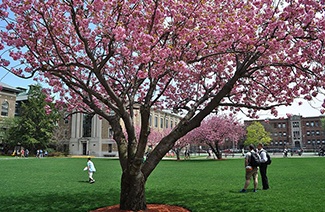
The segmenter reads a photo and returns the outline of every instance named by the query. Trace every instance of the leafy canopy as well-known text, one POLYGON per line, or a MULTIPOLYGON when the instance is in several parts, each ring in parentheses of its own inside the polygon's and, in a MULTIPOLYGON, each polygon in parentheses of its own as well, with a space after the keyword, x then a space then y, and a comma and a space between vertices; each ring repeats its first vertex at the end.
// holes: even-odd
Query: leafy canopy
POLYGON ((48 102, 45 101, 46 95, 42 91, 42 87, 39 85, 32 85, 28 93, 28 100, 22 104, 21 112, 14 122, 16 125, 9 128, 8 133, 7 142, 11 143, 15 145, 20 144, 26 148, 32 150, 36 148, 46 148, 51 141, 53 131, 55 127, 56 122, 58 118, 58 114, 54 111, 49 113, 46 109, 46 107, 50 107, 48 102))
POLYGON ((255 121, 247 127, 247 132, 246 139, 244 144, 247 145, 254 144, 256 147, 258 143, 269 144, 271 141, 270 133, 266 131, 263 125, 259 122, 255 121))

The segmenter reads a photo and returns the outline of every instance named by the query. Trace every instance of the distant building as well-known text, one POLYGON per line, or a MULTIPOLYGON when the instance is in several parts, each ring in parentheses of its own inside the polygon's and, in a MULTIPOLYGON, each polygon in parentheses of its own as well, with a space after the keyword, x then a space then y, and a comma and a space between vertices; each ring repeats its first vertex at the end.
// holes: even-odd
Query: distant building
MULTIPOLYGON (((69 143, 69 153, 72 155, 89 155, 105 157, 118 156, 118 152, 117 145, 113 137, 113 131, 111 127, 107 121, 101 118, 97 115, 92 115, 77 113, 78 114, 73 114, 70 120, 71 132, 71 137, 69 143)), ((149 121, 149 125, 151 129, 159 131, 170 128, 171 129, 175 127, 179 122, 181 118, 180 116, 171 113, 167 111, 157 110, 152 110, 150 116, 149 121)), ((140 115, 139 110, 135 110, 134 123, 135 126, 140 126, 140 115)))
POLYGON ((0 97, 1 111, 0 120, 4 118, 10 117, 14 117, 15 113, 16 104, 16 100, 17 94, 18 94, 22 91, 21 90, 0 82, 0 97))
POLYGON ((16 108, 17 96, 20 92, 22 92, 19 88, 15 88, 4 83, 0 82, 0 102, 1 106, 0 115, 0 152, 2 152, 4 147, 3 144, 3 138, 6 131, 10 126, 7 126, 7 124, 4 120, 8 118, 13 118, 15 115, 16 108))
POLYGON ((257 121, 261 123, 264 127, 267 132, 269 132, 272 139, 271 143, 266 147, 269 149, 278 149, 283 150, 284 148, 295 149, 303 148, 305 150, 312 151, 316 151, 320 146, 325 145, 325 130, 321 124, 321 119, 325 117, 325 116, 309 117, 305 117, 294 115, 289 118, 283 119, 252 120, 244 121, 245 127, 249 126, 252 122, 257 121))

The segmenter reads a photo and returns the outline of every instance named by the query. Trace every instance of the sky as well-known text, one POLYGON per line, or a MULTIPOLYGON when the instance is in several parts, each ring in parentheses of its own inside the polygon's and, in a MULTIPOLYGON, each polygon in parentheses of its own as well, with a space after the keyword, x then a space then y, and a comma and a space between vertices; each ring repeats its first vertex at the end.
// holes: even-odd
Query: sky
POLYGON ((1 68, 0 69, 0 82, 7 84, 13 87, 19 87, 28 88, 29 85, 36 84, 36 82, 32 79, 23 79, 16 76, 12 74, 1 68))
MULTIPOLYGON (((258 113, 259 117, 259 119, 265 119, 269 118, 271 119, 284 117, 285 119, 287 116, 286 114, 298 115, 302 115, 303 117, 318 116, 322 115, 320 112, 321 106, 325 98, 325 96, 321 95, 323 96, 319 96, 314 101, 308 102, 302 99, 297 99, 292 106, 288 107, 282 106, 278 108, 278 117, 273 117, 275 116, 271 115, 270 111, 261 111, 258 113), (303 104, 301 105, 297 104, 301 101, 303 104)), ((34 80, 30 79, 22 79, 2 69, 0 69, 0 82, 6 83, 7 84, 13 87, 19 87, 28 88, 28 86, 36 83, 34 80)), ((243 114, 239 114, 238 113, 237 118, 242 121, 246 120, 250 120, 243 114)))

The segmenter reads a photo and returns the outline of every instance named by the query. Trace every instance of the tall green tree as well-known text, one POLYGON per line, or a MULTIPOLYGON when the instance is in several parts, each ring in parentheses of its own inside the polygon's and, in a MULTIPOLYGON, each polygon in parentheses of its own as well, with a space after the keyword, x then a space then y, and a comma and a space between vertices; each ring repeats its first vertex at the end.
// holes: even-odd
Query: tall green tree
POLYGON ((32 85, 28 93, 28 101, 22 104, 21 113, 15 122, 15 126, 10 128, 8 131, 7 142, 13 144, 19 144, 23 146, 32 150, 39 148, 46 148, 51 141, 53 131, 57 121, 58 115, 54 109, 52 103, 46 102, 46 95, 42 91, 42 87, 39 85, 32 85))
POLYGON ((252 144, 256 145, 261 142, 261 143, 265 144, 269 144, 271 140, 270 133, 266 131, 263 125, 259 122, 253 122, 252 124, 247 127, 247 134, 246 139, 244 145, 248 145, 252 144))
POLYGON ((325 118, 321 118, 320 120, 321 122, 321 126, 325 133, 325 118))
POLYGON ((14 146, 13 142, 9 142, 12 140, 8 138, 8 130, 13 127, 17 126, 16 119, 14 118, 2 118, 4 119, 0 119, 0 152, 3 153, 8 153, 6 152, 10 149, 14 149, 12 147, 14 146))

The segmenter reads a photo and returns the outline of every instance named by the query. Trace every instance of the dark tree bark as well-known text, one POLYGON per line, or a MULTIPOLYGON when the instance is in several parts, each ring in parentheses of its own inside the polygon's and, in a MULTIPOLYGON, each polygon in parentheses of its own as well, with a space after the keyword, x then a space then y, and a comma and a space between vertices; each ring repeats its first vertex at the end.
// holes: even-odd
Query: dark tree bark
POLYGON ((222 159, 222 153, 219 147, 218 142, 215 142, 215 146, 211 145, 213 144, 208 144, 214 154, 216 155, 217 159, 222 159))
POLYGON ((135 211, 142 210, 146 210, 147 206, 146 207, 145 189, 145 185, 146 181, 142 172, 137 173, 135 174, 131 174, 128 172, 124 172, 122 175, 121 183, 120 204, 120 209, 123 210, 130 210, 135 211))

